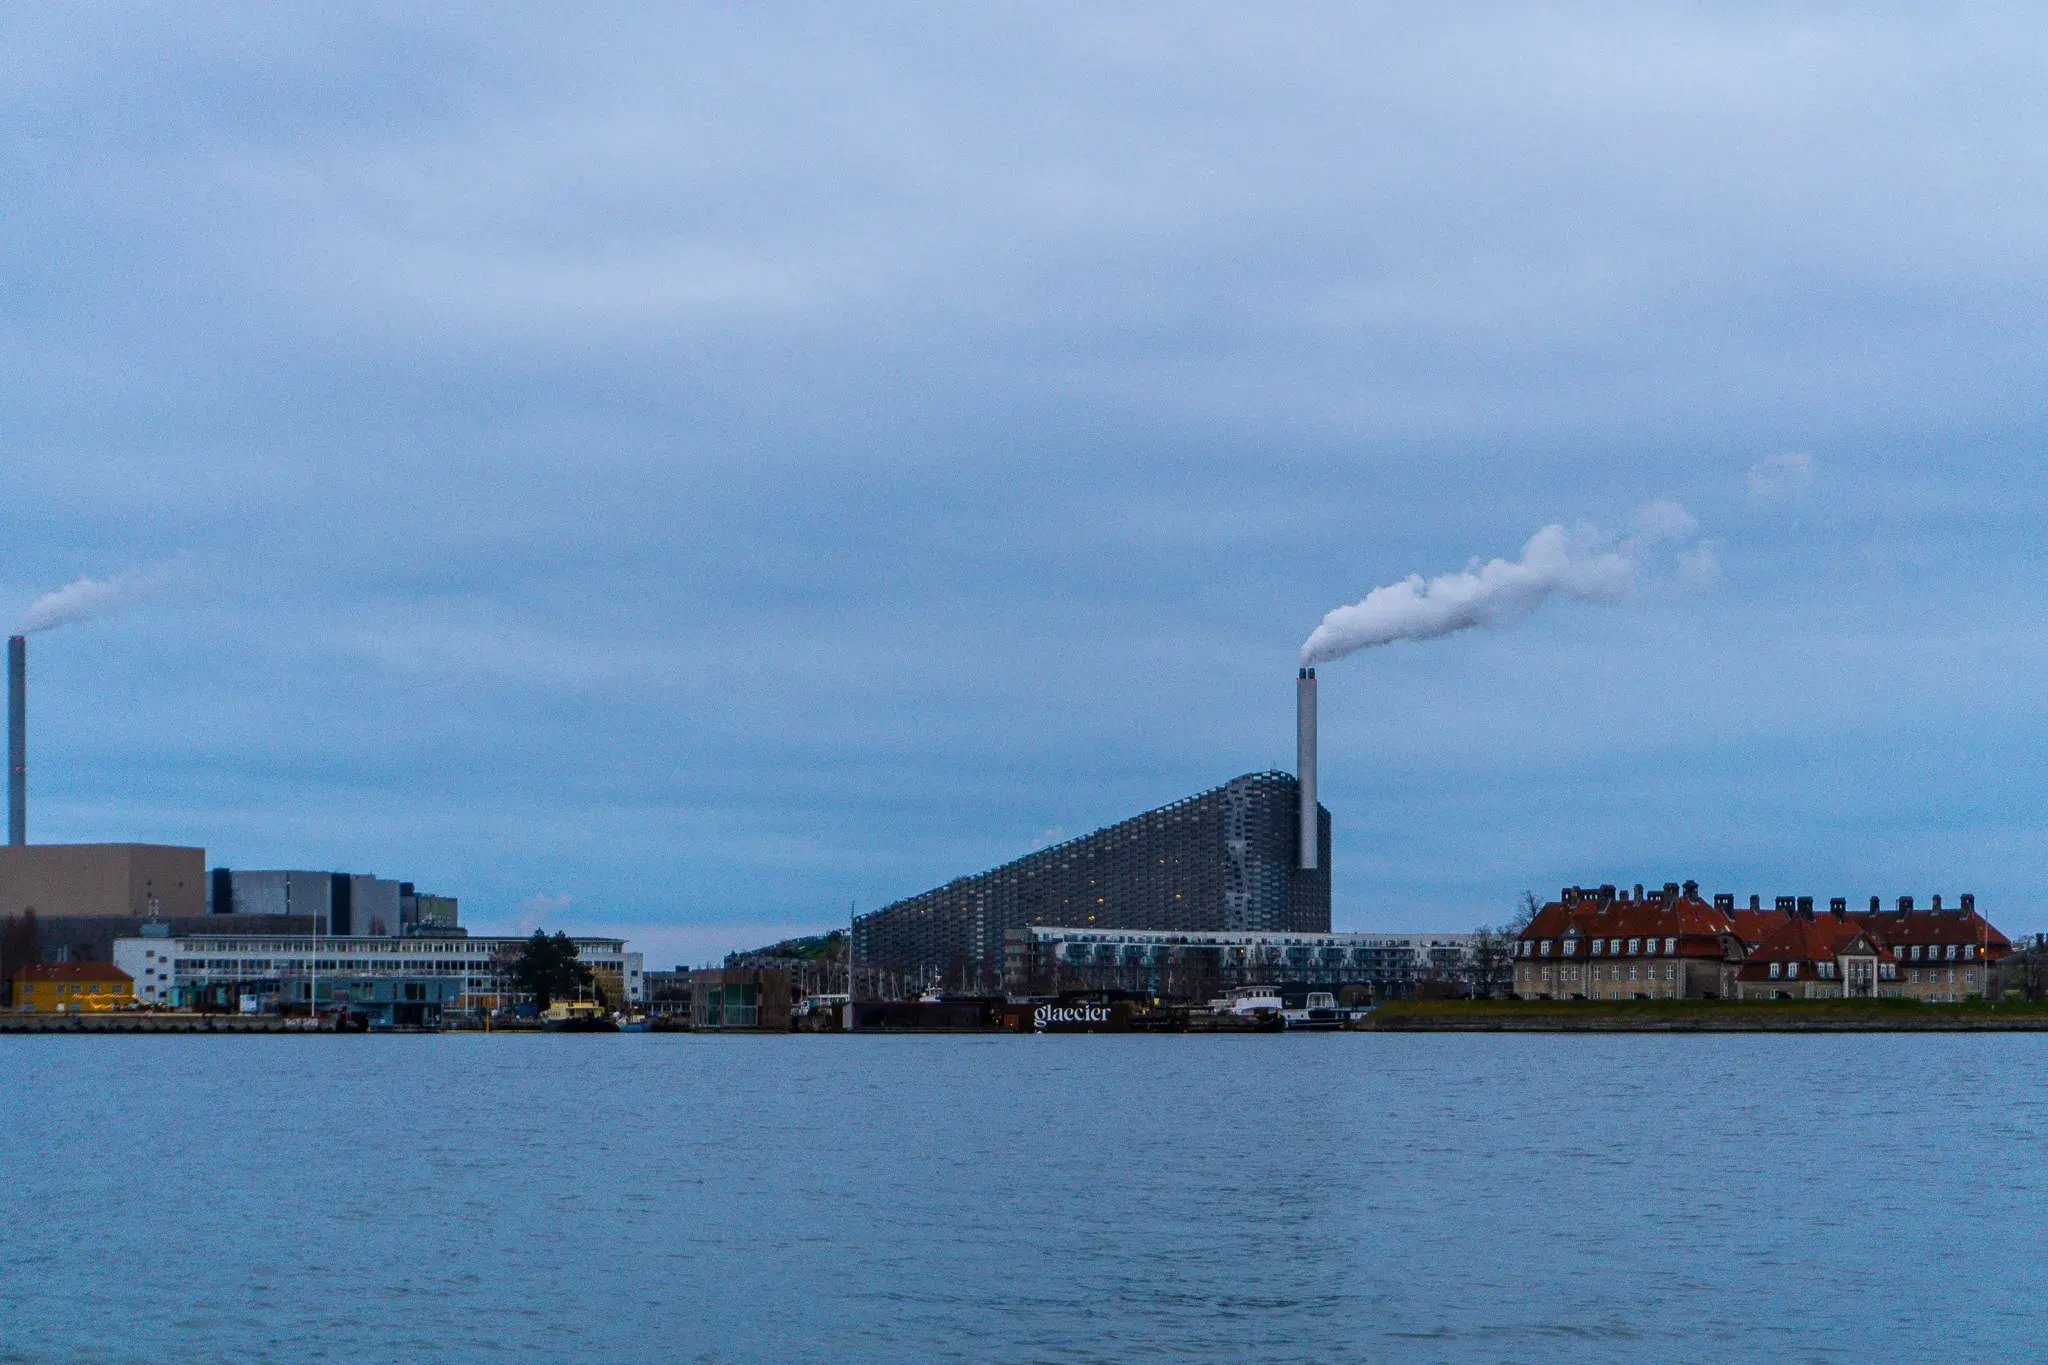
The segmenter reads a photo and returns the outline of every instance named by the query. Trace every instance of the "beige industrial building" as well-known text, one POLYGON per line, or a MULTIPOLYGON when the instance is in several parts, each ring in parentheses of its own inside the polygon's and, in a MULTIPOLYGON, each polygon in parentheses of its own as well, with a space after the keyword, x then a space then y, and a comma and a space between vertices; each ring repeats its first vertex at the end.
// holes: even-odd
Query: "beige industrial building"
POLYGON ((0 846, 0 917, 18 916, 31 909, 39 920, 78 917, 198 917, 207 914, 205 851, 199 848, 124 843, 120 844, 37 844, 0 846))

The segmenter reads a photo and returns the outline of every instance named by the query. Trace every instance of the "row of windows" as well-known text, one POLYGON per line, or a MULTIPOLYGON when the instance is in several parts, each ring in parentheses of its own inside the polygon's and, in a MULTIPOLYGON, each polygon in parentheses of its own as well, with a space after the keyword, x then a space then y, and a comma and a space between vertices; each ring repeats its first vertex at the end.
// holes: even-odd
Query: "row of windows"
POLYGON ((1982 945, 1961 944, 1937 945, 1928 945, 1921 945, 1912 945, 1910 952, 1903 946, 1894 946, 1893 953, 1895 959, 1916 961, 1944 961, 1969 960, 1983 953, 1982 945))
MULTIPOLYGON (((1677 939, 1673 937, 1651 938, 1595 938, 1590 941, 1590 956, 1649 956, 1674 954, 1677 950, 1677 939)), ((1892 950, 1894 959, 1916 961, 1945 961, 1970 960, 1985 953, 1982 945, 1961 944, 1937 945, 1894 946, 1892 950)), ((1572 956, 1574 941, 1560 940, 1524 941, 1517 944, 1517 955, 1524 958, 1539 956, 1572 956)))
MULTIPOLYGON (((1591 940, 1590 955, 1595 956, 1647 956, 1676 954, 1678 945, 1677 937, 1639 938, 1596 938, 1591 940)), ((1517 945, 1518 955, 1523 957, 1540 956, 1570 956, 1573 943, 1565 940, 1546 940, 1541 942, 1523 941, 1517 945)))

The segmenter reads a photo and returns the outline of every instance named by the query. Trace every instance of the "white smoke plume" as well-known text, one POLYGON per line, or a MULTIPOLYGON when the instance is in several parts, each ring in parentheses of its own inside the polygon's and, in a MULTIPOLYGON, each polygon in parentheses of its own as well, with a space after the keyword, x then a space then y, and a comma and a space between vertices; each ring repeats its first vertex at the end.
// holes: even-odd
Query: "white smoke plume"
POLYGON ((24 635, 44 632, 62 626, 110 615, 131 603, 151 595, 164 585, 165 575, 163 569, 152 569, 102 580, 84 577, 38 598, 25 612, 17 631, 24 635))
MULTIPOLYGON (((1644 560, 1658 545, 1689 540, 1699 523, 1676 502, 1662 500, 1645 505, 1634 515, 1635 535, 1617 540, 1584 523, 1570 529, 1556 523, 1543 527, 1526 542, 1519 560, 1472 561, 1464 570, 1425 580, 1418 575, 1373 590, 1360 602, 1331 610, 1301 647, 1302 663, 1315 664, 1394 642, 1436 639, 1474 627, 1499 627, 1521 619, 1554 595, 1587 602, 1616 602, 1633 592, 1644 560)), ((1712 547, 1696 545, 1683 556, 1689 582, 1705 577, 1700 571, 1713 565, 1712 547)))

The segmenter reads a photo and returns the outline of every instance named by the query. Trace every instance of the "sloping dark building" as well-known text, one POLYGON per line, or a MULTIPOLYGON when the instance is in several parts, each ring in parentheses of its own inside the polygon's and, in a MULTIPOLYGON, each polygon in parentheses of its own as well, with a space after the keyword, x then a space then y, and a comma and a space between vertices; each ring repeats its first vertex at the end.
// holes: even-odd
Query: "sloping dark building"
POLYGON ((1299 788, 1292 774, 1269 772, 1242 776, 1224 785, 858 917, 854 924, 854 954, 862 997, 928 985, 967 990, 1001 989, 1005 931, 1032 925, 1160 930, 1329 932, 1331 921, 1329 812, 1316 807, 1320 854, 1312 870, 1298 867, 1299 788))

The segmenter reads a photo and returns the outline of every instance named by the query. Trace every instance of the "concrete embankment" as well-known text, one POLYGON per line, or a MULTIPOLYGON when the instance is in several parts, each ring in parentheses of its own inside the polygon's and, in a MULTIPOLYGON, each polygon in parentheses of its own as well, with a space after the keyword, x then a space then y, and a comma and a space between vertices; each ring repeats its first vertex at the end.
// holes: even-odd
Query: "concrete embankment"
POLYGON ((1756 1002, 1674 1001, 1608 1002, 1393 1002, 1376 1009, 1364 1026, 1372 1031, 1602 1033, 1627 1032, 1683 1033, 1826 1032, 1971 1032, 2048 1031, 2048 1004, 1993 1005, 1980 1002, 1942 1006, 1907 1001, 1868 1001, 1756 1002))
POLYGON ((288 1033, 334 1032, 333 1022, 324 1019, 317 1024, 304 1018, 182 1013, 110 1012, 93 1014, 0 1014, 0 1034, 49 1034, 288 1033))

